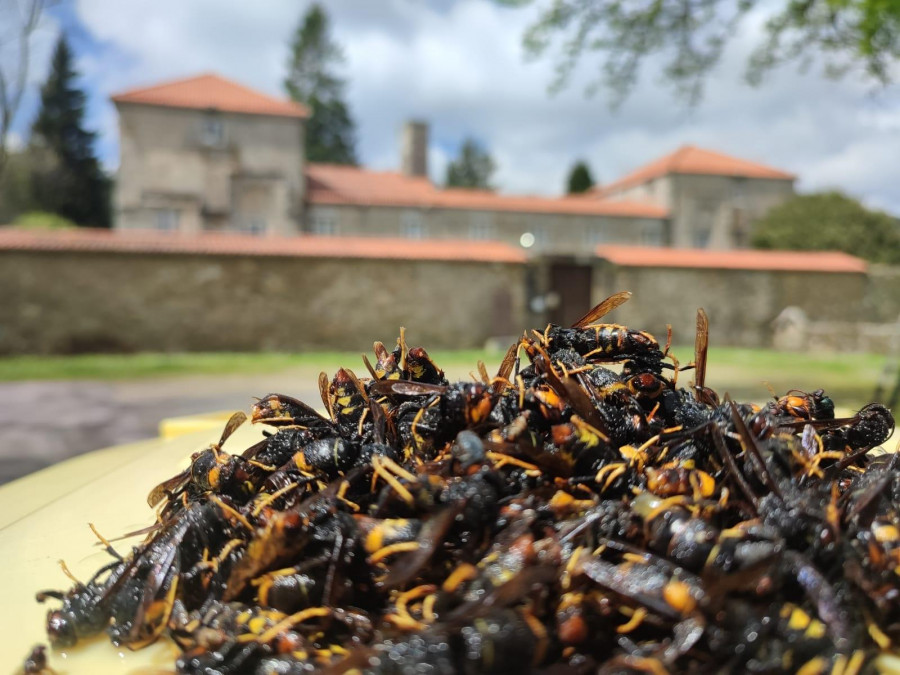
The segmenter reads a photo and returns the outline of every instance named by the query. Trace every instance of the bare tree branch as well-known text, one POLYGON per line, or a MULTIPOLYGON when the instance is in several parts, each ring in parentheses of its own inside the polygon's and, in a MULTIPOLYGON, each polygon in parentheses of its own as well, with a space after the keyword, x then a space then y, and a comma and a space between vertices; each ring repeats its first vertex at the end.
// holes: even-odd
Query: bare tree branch
MULTIPOLYGON (((0 175, 1 177, 8 159, 8 136, 19 108, 27 85, 30 60, 30 37, 37 27, 45 4, 45 0, 24 0, 24 3, 15 2, 19 17, 19 21, 17 34, 18 46, 17 60, 11 68, 12 73, 4 72, 4 64, 0 64, 0 175)), ((6 0, 11 3, 15 0, 6 0)))

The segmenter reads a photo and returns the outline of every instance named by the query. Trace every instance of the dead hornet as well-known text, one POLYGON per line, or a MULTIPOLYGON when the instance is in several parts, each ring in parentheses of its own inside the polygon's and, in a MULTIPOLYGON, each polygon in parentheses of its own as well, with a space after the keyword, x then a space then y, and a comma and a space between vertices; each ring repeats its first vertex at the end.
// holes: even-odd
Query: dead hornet
MULTIPOLYGON (((833 402, 822 392, 789 391, 763 408, 733 401, 707 386, 709 319, 698 309, 693 361, 682 367, 666 346, 646 332, 602 321, 630 296, 621 292, 601 302, 573 325, 528 333, 507 350, 494 377, 480 361, 468 381, 451 383, 423 348, 408 348, 404 329, 392 350, 376 342, 374 365, 364 358, 370 378, 360 379, 347 367, 319 378, 320 409, 289 396, 273 393, 253 403, 249 418, 264 427, 261 437, 241 453, 224 452, 244 414, 232 416, 218 442, 194 454, 182 471, 150 492, 156 522, 136 533, 146 537, 123 558, 100 536, 113 560, 86 582, 38 596, 58 601, 48 614, 47 632, 53 647, 69 646, 104 631, 114 644, 136 649, 162 637, 178 644, 177 672, 204 675, 468 674, 600 675, 727 672, 853 675, 877 671, 900 672, 900 455, 869 452, 890 435, 895 422, 888 408, 872 403, 850 418, 833 419, 833 402)), ((35 650, 25 670, 44 670, 43 652, 35 650)))
POLYGON ((690 500, 678 497, 662 499, 643 492, 635 499, 634 510, 643 520, 647 548, 663 556, 686 569, 709 578, 730 578, 732 584, 739 580, 745 589, 752 590, 765 587, 762 581, 766 574, 772 574, 785 546, 777 531, 757 521, 746 521, 726 529, 720 529, 706 518, 689 510, 690 500))
POLYGON ((363 386, 353 372, 347 369, 340 368, 330 383, 325 373, 320 373, 319 380, 320 394, 325 407, 342 436, 350 438, 356 435, 363 436, 363 425, 369 410, 368 402, 369 398, 363 386))
POLYGON ((247 417, 242 411, 232 415, 226 424, 218 442, 205 449, 192 455, 190 466, 180 473, 156 486, 149 494, 147 499, 149 506, 154 507, 164 499, 168 499, 170 508, 177 505, 177 497, 184 493, 188 499, 194 499, 205 492, 212 492, 228 495, 235 498, 246 498, 252 489, 245 484, 250 478, 251 467, 241 456, 234 456, 222 451, 222 447, 231 435, 246 421, 247 417))
MULTIPOLYGON (((607 298, 592 309, 580 319, 570 328, 564 328, 550 323, 543 333, 533 333, 538 342, 550 351, 551 359, 558 350, 572 350, 589 363, 635 361, 643 363, 652 369, 660 366, 664 356, 656 339, 647 332, 634 330, 617 324, 608 324, 596 323, 605 315, 631 298, 631 292, 621 292, 607 298)), ((526 339, 525 344, 530 343, 531 339, 526 339)))
POLYGON ((448 384, 443 372, 430 357, 424 348, 420 347, 409 348, 406 343, 405 328, 401 327, 397 345, 392 352, 388 352, 383 343, 375 342, 373 347, 376 357, 376 366, 372 366, 367 357, 363 355, 364 362, 372 377, 373 382, 384 380, 404 380, 436 385, 444 385, 448 384))
POLYGON ((874 448, 888 440, 895 429, 895 420, 890 410, 880 403, 871 403, 861 408, 853 417, 836 419, 827 419, 782 423, 783 428, 802 429, 806 424, 810 425, 820 433, 826 451, 848 450, 853 453, 874 448))
POLYGON ((47 616, 47 631, 51 645, 55 648, 64 648, 74 646, 79 640, 94 636, 102 631, 108 626, 111 615, 111 599, 108 593, 110 586, 115 583, 125 570, 126 565, 121 559, 103 566, 87 583, 82 583, 72 577, 76 584, 68 591, 42 591, 37 594, 37 601, 43 602, 50 598, 62 601, 62 605, 59 609, 51 610, 47 616))
POLYGON ((784 415, 805 420, 829 420, 834 419, 834 402, 821 388, 809 393, 798 390, 791 390, 784 396, 768 404, 767 408, 773 415, 784 415))

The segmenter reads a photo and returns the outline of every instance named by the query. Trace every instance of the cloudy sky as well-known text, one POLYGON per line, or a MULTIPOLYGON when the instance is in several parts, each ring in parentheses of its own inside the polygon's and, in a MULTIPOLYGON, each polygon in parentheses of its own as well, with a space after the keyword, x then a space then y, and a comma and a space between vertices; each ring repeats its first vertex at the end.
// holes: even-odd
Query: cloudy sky
MULTIPOLYGON (((442 180, 446 163, 467 135, 489 147, 499 167, 494 181, 505 192, 559 194, 569 167, 577 158, 587 159, 599 181, 606 182, 687 142, 763 162, 797 173, 801 191, 838 187, 863 199, 869 205, 900 213, 900 85, 883 90, 856 76, 833 82, 814 70, 803 75, 791 66, 775 72, 757 89, 742 83, 746 55, 757 42, 764 9, 748 18, 706 86, 706 96, 698 108, 688 109, 672 97, 651 61, 633 95, 614 113, 602 96, 586 99, 583 89, 597 63, 584 60, 572 87, 552 97, 546 92, 554 71, 551 59, 526 60, 521 44, 522 34, 546 0, 524 9, 505 8, 487 0, 328 0, 334 36, 344 46, 348 99, 358 126, 358 153, 364 165, 381 169, 397 168, 399 131, 404 119, 423 118, 431 124, 430 168, 433 179, 442 180)), ((37 105, 36 83, 44 77, 51 47, 59 30, 66 30, 78 55, 78 68, 89 97, 89 124, 100 133, 99 150, 110 169, 117 164, 116 113, 108 98, 113 92, 211 70, 272 94, 280 94, 287 60, 289 37, 308 4, 289 0, 242 2, 234 0, 64 0, 50 11, 35 39, 34 84, 15 126, 23 138, 37 105)))

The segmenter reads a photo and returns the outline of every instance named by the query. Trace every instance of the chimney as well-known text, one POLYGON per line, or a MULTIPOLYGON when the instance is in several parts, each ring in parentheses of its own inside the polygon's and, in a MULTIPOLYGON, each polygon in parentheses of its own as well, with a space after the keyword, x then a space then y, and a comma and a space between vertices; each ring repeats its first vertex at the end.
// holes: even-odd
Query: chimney
POLYGON ((401 169, 406 176, 428 178, 427 156, 428 150, 428 123, 419 121, 407 121, 403 127, 401 147, 401 169))

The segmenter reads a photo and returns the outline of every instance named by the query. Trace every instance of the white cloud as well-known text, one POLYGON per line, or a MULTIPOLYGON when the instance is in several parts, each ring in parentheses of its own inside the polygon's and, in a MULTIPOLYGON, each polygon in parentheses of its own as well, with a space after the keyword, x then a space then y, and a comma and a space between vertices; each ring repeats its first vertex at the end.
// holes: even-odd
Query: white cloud
POLYGON ((279 93, 287 56, 287 42, 298 16, 296 5, 288 0, 271 0, 264 3, 221 2, 217 0, 135 0, 113 4, 105 0, 76 0, 79 17, 97 39, 116 48, 121 57, 115 62, 104 64, 104 86, 117 90, 152 84, 161 80, 186 76, 205 71, 217 71, 271 93, 279 93))
POLYGON ((428 166, 429 174, 433 180, 440 182, 446 176, 447 168, 451 158, 445 151, 432 143, 429 148, 428 155, 428 166))
MULTIPOLYGON (((424 118, 430 122, 432 146, 429 156, 432 177, 438 179, 463 138, 472 135, 489 147, 499 166, 496 181, 506 192, 559 193, 570 165, 580 157, 589 161, 596 177, 605 182, 684 143, 703 145, 797 172, 802 190, 838 186, 872 203, 900 213, 900 196, 889 179, 897 174, 900 143, 900 94, 894 89, 874 93, 859 77, 831 82, 814 71, 803 75, 789 67, 776 72, 757 90, 741 83, 746 58, 758 38, 763 15, 760 10, 745 23, 707 83, 705 100, 696 110, 685 110, 658 81, 658 63, 649 61, 637 89, 615 115, 601 97, 586 100, 581 92, 597 62, 585 58, 572 87, 552 98, 545 91, 554 74, 550 59, 525 62, 520 39, 536 8, 510 9, 485 0, 431 3, 408 0, 335 0, 327 4, 337 40, 345 47, 349 102, 359 128, 359 155, 372 168, 396 168, 399 163, 399 129, 406 118, 424 118)), ((85 26, 119 58, 79 64, 105 96, 116 90, 211 69, 271 93, 279 93, 287 59, 289 38, 305 7, 286 0, 257 3, 223 3, 219 0, 140 0, 112 3, 102 0, 77 0, 78 13, 85 26)), ((110 143, 114 143, 115 117, 108 104, 95 115, 110 143)))

